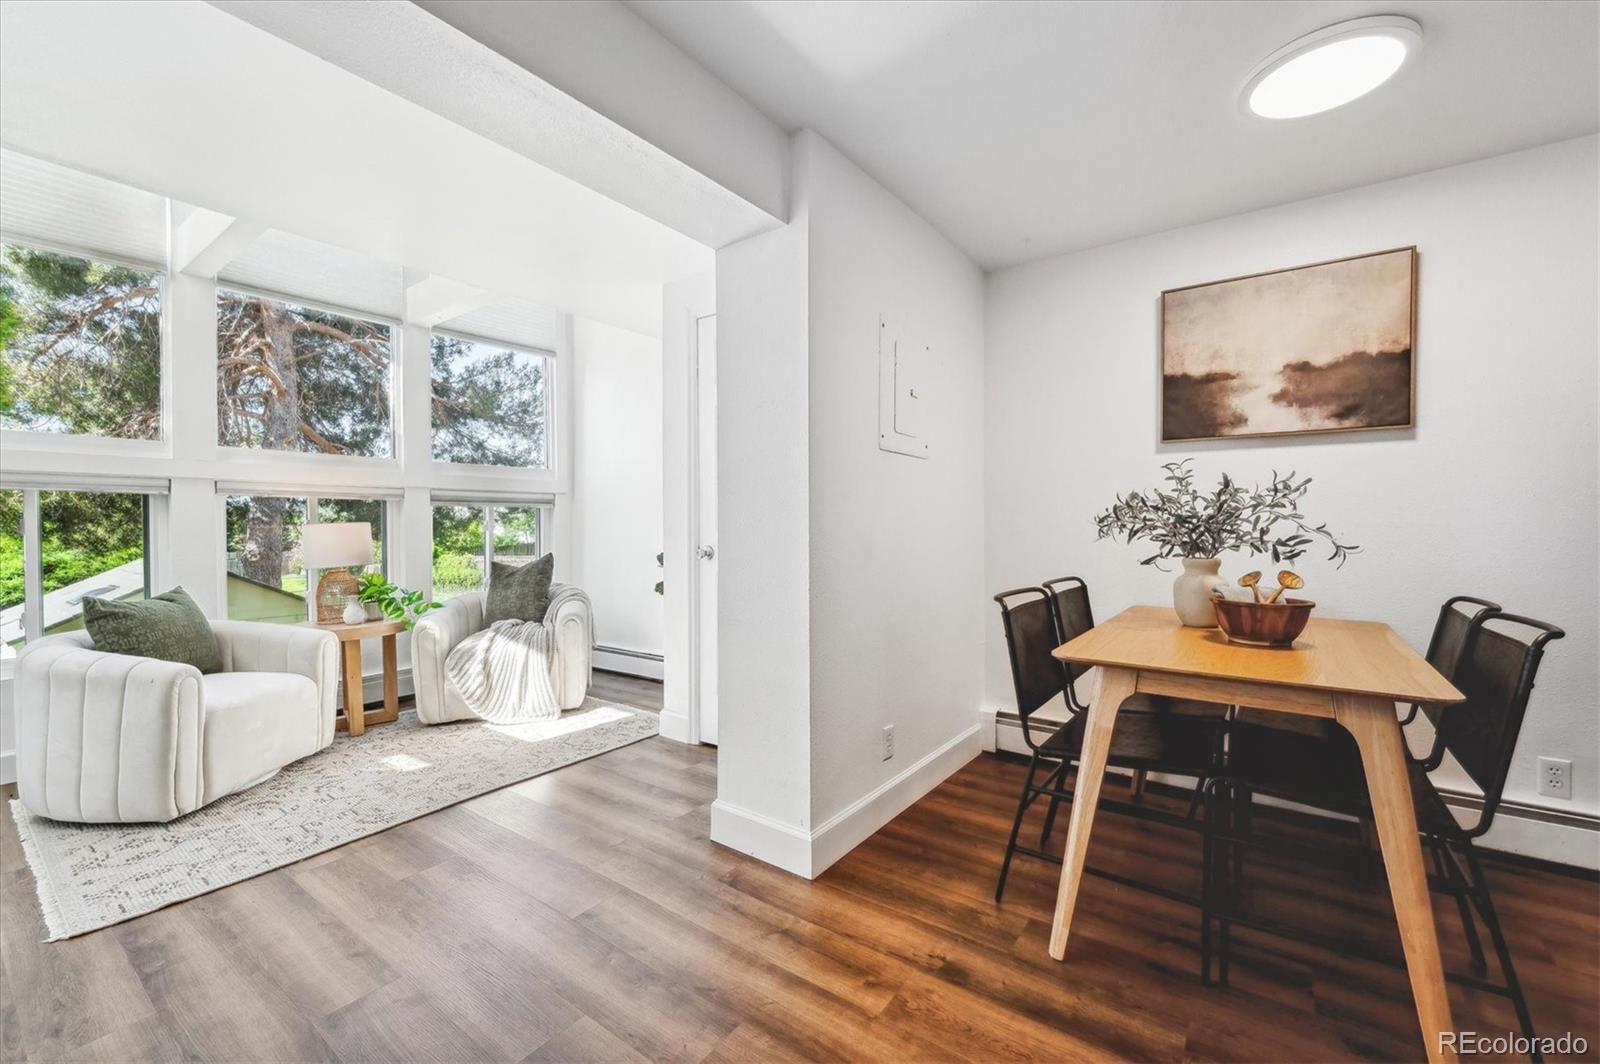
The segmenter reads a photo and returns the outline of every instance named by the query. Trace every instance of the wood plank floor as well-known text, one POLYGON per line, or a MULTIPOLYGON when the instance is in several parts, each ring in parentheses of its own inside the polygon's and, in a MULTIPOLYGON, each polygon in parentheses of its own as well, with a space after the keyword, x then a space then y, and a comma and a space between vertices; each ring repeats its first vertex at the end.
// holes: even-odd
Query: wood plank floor
MULTIPOLYGON (((1197 979, 1198 931, 1195 910, 1094 879, 1085 882, 1068 963, 1054 964, 1045 953, 1056 868, 1024 859, 1015 868, 1004 906, 992 902, 993 881, 1022 768, 985 754, 810 884, 707 841, 715 751, 653 739, 461 804, 255 879, 78 939, 48 945, 9 814, 0 836, 0 1051, 6 1061, 638 1061, 1122 1059, 1268 1061, 1418 1058, 1422 1054, 1403 971, 1240 931, 1231 989, 1206 988, 1197 979)), ((1573 1030, 1600 1046, 1600 918, 1594 881, 1499 865, 1489 873, 1542 1033, 1573 1030)), ((1374 948, 1397 948, 1385 890, 1375 879, 1295 876, 1293 867, 1264 856, 1250 866, 1263 905, 1374 948)), ((1186 886, 1195 876, 1195 837, 1107 814, 1099 819, 1090 861, 1186 886)), ((1456 1022, 1483 1033, 1512 1029, 1512 1011, 1502 999, 1452 986, 1456 1022)), ((601 696, 659 705, 659 686, 605 676, 601 696)), ((1447 966, 1464 972, 1466 952, 1458 922, 1439 912, 1447 966)))

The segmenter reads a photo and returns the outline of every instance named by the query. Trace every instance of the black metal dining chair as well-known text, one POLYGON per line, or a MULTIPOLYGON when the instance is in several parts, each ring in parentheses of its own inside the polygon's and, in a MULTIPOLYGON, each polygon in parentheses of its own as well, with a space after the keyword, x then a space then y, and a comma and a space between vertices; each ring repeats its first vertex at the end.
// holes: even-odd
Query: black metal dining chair
MULTIPOLYGON (((1079 577, 1069 576, 1044 581, 1041 586, 1050 595, 1059 639, 1064 644, 1094 628, 1093 610, 1086 582, 1079 577)), ((1212 718, 1220 722, 1229 716, 1231 707, 1215 703, 1145 696, 1125 703, 1120 713, 1141 712, 1175 712, 1183 715, 1212 718)), ((1077 683, 1092 667, 1079 663, 1065 662, 1068 704, 1077 712, 1086 712, 1087 704, 1077 692, 1077 683)), ((1041 837, 1041 847, 1047 847, 1060 799, 1052 798, 1041 837)), ((1147 771, 1135 768, 1129 795, 1136 799, 1142 795, 1147 771)), ((1202 776, 1197 782, 1187 815, 1192 819, 1199 806, 1207 778, 1202 776)))
MULTIPOLYGON (((1077 672, 1054 657, 1052 651, 1066 641, 1052 593, 1039 586, 1007 590, 993 596, 1000 607, 1023 737, 1032 753, 997 882, 996 901, 1001 902, 1013 857, 1020 854, 1059 864, 1062 858, 1045 850, 1058 804, 1073 800, 1066 778, 1081 756, 1086 713, 1072 688, 1077 672), (1040 797, 1048 797, 1051 805, 1038 849, 1018 842, 1027 809, 1040 797), (1066 721, 1039 721, 1033 715, 1059 697, 1064 700, 1066 721)), ((1222 747, 1222 715, 1171 712, 1171 701, 1138 694, 1124 703, 1113 734, 1108 766, 1206 778, 1220 762, 1222 747)), ((1099 807, 1199 832, 1204 825, 1155 807, 1101 798, 1099 807)), ((1126 885, 1193 904, 1199 899, 1091 867, 1090 872, 1126 885)), ((1077 581, 1083 596, 1074 598, 1072 617, 1090 617, 1086 589, 1077 581)))
MULTIPOLYGON (((1240 707, 1234 713, 1235 722, 1244 726, 1298 734, 1301 738, 1295 739, 1248 731, 1244 742, 1273 743, 1287 747, 1284 765, 1316 765, 1339 771, 1353 758, 1359 760, 1353 741, 1343 727, 1326 718, 1293 715, 1240 707), (1318 748, 1319 742, 1338 749, 1337 759, 1318 748)), ((1485 614, 1502 611, 1499 603, 1468 595, 1456 595, 1444 602, 1436 619, 1425 658, 1445 679, 1453 679, 1473 624, 1485 614)), ((1249 834, 1252 786, 1246 781, 1236 777, 1231 783, 1234 829, 1249 834)), ((1477 967, 1483 968, 1482 951, 1468 920, 1464 918, 1477 967)), ((1271 776, 1263 774, 1265 793, 1286 798, 1271 776)), ((1241 872, 1244 848, 1235 848, 1232 858, 1234 875, 1241 872)), ((1417 719, 1420 707, 1414 703, 1400 723, 1407 727, 1417 719)), ((1308 790, 1291 774, 1282 784, 1293 790, 1308 790)), ((1370 820, 1361 820, 1364 838, 1372 838, 1370 820)))
MULTIPOLYGON (((1435 865, 1429 888, 1450 894, 1457 903, 1477 978, 1449 977, 1510 998, 1526 1038, 1535 1038, 1532 1018, 1473 842, 1488 832, 1500 803, 1536 675, 1548 642, 1565 637, 1561 628, 1534 619, 1502 612, 1493 603, 1464 597, 1450 600, 1442 611, 1428 657, 1465 697, 1460 704, 1420 708, 1435 730, 1429 754, 1409 761, 1410 785, 1419 831, 1435 865), (1483 793, 1477 821, 1466 827, 1457 820, 1430 776, 1449 754, 1483 793), (1489 933, 1505 985, 1483 982, 1487 967, 1473 912, 1489 933), (1477 608, 1467 613, 1459 609, 1464 602, 1477 608)), ((1206 895, 1202 915, 1209 936, 1210 920, 1217 919, 1219 975, 1226 983, 1233 922, 1274 931, 1288 930, 1248 920, 1235 910, 1237 867, 1222 854, 1227 848, 1264 845, 1236 816, 1237 807, 1255 792, 1334 812, 1365 818, 1371 815, 1360 756, 1352 738, 1341 729, 1319 736, 1263 727, 1240 719, 1229 732, 1226 761, 1210 791, 1207 803, 1206 895)), ((1271 845, 1326 856, 1343 852, 1323 844, 1309 846, 1278 841, 1271 845)), ((1418 717, 1415 706, 1406 720, 1418 717)))

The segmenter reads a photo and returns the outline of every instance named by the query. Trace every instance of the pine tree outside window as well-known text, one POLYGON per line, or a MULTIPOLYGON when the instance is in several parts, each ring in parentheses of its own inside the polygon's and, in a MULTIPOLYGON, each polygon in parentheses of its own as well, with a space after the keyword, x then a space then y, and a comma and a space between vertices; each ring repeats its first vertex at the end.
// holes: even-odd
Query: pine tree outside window
POLYGON ((431 344, 432 453, 435 461, 535 469, 548 468, 548 363, 546 355, 506 344, 435 332, 431 344))
POLYGON ((162 273, 8 242, 0 251, 0 428, 33 432, 149 440, 161 438, 162 309, 162 273))
POLYGON ((387 458, 392 456, 391 390, 394 361, 394 330, 391 325, 219 286, 217 293, 217 350, 218 442, 224 446, 321 454, 387 458))

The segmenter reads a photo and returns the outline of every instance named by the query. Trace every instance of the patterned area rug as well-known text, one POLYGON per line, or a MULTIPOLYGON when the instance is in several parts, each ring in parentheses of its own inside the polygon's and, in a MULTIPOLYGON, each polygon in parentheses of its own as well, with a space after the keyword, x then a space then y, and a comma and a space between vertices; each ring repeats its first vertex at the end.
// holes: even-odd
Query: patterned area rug
POLYGON ((517 725, 462 722, 424 728, 409 709, 394 723, 372 727, 354 740, 341 732, 328 749, 285 768, 274 778, 167 824, 81 826, 30 815, 17 800, 10 803, 52 942, 100 929, 294 862, 475 796, 655 735, 659 725, 658 715, 592 699, 557 719, 517 725))

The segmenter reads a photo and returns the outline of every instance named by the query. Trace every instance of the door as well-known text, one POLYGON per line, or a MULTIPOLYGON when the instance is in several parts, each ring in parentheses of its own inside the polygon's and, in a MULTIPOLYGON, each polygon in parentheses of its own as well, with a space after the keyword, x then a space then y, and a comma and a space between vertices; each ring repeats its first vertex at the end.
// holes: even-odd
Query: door
POLYGON ((714 314, 696 318, 694 336, 696 425, 694 466, 695 488, 695 533, 693 571, 695 575, 695 633, 694 694, 698 712, 698 736, 702 743, 716 744, 718 735, 717 630, 717 421, 716 320, 714 314))

